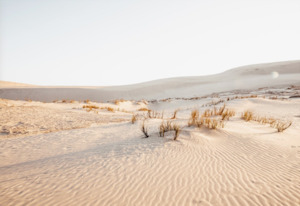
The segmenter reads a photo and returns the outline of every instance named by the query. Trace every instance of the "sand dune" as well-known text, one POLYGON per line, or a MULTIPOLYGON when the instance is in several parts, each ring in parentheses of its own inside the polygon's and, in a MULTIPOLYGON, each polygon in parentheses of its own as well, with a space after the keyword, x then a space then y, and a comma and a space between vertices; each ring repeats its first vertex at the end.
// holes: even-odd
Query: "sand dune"
POLYGON ((300 61, 294 61, 250 66, 230 70, 221 74, 204 77, 186 77, 154 81, 136 85, 102 88, 43 87, 1 88, 0 98, 9 98, 0 100, 0 205, 163 205, 208 205, 212 206, 265 205, 296 206, 300 205, 300 98, 289 98, 300 94, 300 61), (199 128, 194 126, 187 126, 191 111, 197 109, 202 115, 206 109, 219 108, 225 104, 226 108, 234 110, 236 114, 224 123, 224 128, 209 129, 203 125, 199 128), (293 123, 285 131, 279 132, 269 124, 261 124, 253 119, 247 122, 240 117, 246 109, 260 116, 293 123), (146 99, 150 101, 90 102, 65 102, 45 103, 37 101, 23 101, 7 100, 27 98, 49 101, 53 99, 88 99, 103 100, 120 99, 123 98, 146 99), (166 132, 165 137, 160 137, 158 132, 161 122, 169 120, 181 126, 181 131, 177 140, 173 140, 174 131, 166 132), (163 118, 149 118, 146 109, 165 114, 163 118), (150 137, 145 139, 140 127, 144 121, 150 137), (137 115, 137 121, 132 125, 131 118, 133 114, 137 115), (177 109, 177 117, 171 119, 177 109))
POLYGON ((123 98, 131 100, 150 99, 159 99, 177 97, 190 97, 208 95, 215 92, 221 92, 235 90, 257 89, 263 87, 287 86, 293 84, 300 85, 300 61, 291 61, 287 62, 283 62, 267 64, 252 65, 238 68, 219 74, 207 76, 193 77, 186 77, 158 80, 134 85, 107 87, 80 87, 38 87, 38 86, 22 88, 8 88, 7 86, 0 88, 0 97, 2 98, 18 100, 30 99, 38 101, 46 101, 50 102, 54 100, 63 99, 83 100, 88 99, 95 101, 106 101, 123 98))

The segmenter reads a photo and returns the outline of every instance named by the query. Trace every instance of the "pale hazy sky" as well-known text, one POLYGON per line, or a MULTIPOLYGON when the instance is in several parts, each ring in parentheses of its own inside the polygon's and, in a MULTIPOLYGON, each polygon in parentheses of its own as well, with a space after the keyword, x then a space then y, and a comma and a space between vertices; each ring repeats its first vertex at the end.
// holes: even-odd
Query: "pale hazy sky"
POLYGON ((145 1, 115 0, 0 0, 1 5, 0 18, 0 80, 12 81, 43 85, 117 85, 134 83, 170 77, 204 75, 218 73, 239 66, 258 63, 300 59, 300 0, 294 0, 185 0, 177 1, 151 0, 145 1))

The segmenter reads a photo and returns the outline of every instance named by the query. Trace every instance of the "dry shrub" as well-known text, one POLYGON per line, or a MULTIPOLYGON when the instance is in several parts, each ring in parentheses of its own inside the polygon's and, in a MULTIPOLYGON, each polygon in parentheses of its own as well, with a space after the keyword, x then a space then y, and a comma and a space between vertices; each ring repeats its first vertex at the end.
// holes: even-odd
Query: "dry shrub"
POLYGON ((271 125, 272 127, 277 129, 278 132, 282 132, 288 128, 292 125, 292 122, 291 121, 285 122, 277 120, 278 121, 276 121, 272 124, 271 125))
POLYGON ((83 101, 85 102, 83 103, 90 103, 90 100, 88 99, 83 101))

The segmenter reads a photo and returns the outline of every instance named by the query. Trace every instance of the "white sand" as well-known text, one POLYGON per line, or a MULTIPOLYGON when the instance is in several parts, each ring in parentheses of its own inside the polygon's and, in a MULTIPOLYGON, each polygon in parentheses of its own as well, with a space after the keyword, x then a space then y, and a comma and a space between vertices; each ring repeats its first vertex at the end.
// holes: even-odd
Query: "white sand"
MULTIPOLYGON (((300 98, 287 98, 300 93, 300 61, 261 65, 257 65, 229 71, 219 75, 204 77, 162 80, 131 86, 125 86, 125 91, 135 87, 124 95, 138 95, 134 99, 140 99, 139 94, 143 89, 151 99, 160 98, 166 100, 146 102, 122 102, 117 105, 113 103, 49 103, 7 100, 0 100, 0 121, 1 125, 0 148, 0 205, 296 205, 300 205, 300 98), (224 128, 213 130, 205 128, 186 127, 191 110, 197 108, 201 112, 208 108, 213 108, 212 101, 216 102, 222 99, 225 100, 227 107, 236 110, 236 116, 227 121, 224 128), (164 111, 164 118, 169 119, 175 109, 180 109, 174 121, 183 126, 177 141, 172 140, 173 132, 168 133, 165 138, 159 137, 157 129, 162 119, 147 119, 146 123, 150 134, 150 138, 143 138, 140 126, 146 113, 137 111, 145 107, 158 111, 164 111), (246 122, 240 118, 241 112, 248 109, 261 116, 266 116, 293 122, 292 126, 280 134, 272 127, 252 121, 246 122), (111 107, 120 111, 110 112, 105 109, 98 109, 87 112, 82 105, 95 105, 101 107, 111 107), (249 98, 226 101, 229 96, 258 94, 258 98, 249 98), (236 88, 230 79, 222 81, 225 76, 236 80, 245 76, 242 86, 236 88), (139 119, 134 125, 130 122, 132 113, 139 114, 139 119), (269 78, 269 71, 276 71, 280 73, 279 77, 274 79, 269 78), (203 96, 199 94, 208 95, 197 99, 182 99, 182 97, 203 96), (204 88, 209 90, 194 94, 197 88, 204 88), (166 91, 156 90, 161 85, 166 91), (181 97, 178 99, 166 99, 169 97, 181 97), (152 83, 154 90, 149 89, 152 83), (269 99, 277 95, 277 99, 269 99), (193 83, 187 79, 194 79, 193 83)), ((23 99, 17 95, 29 92, 28 88, 1 89, 0 98, 23 99)), ((85 94, 79 88, 73 88, 79 96, 73 99, 92 98, 93 92, 85 94)), ((108 99, 120 93, 121 87, 111 88, 112 96, 103 98, 108 99)), ((87 89, 88 91, 97 90, 98 95, 106 89, 87 89)), ((48 90, 39 86, 37 90, 31 89, 37 92, 48 90)), ((219 108, 223 103, 215 105, 219 108)), ((56 97, 48 96, 49 100, 56 97)))

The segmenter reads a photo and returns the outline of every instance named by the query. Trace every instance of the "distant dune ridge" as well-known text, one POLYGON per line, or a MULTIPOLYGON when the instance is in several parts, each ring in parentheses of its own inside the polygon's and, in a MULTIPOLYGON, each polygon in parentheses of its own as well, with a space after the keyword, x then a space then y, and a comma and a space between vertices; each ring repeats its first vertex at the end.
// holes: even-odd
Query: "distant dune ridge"
POLYGON ((157 99, 177 97, 190 97, 206 95, 215 92, 221 92, 234 90, 257 89, 261 87, 273 87, 293 84, 300 85, 300 60, 295 61, 291 61, 272 63, 260 64, 240 67, 218 74, 206 76, 190 77, 183 77, 164 79, 147 82, 138 84, 121 86, 97 87, 56 87, 38 86, 0 81, 0 98, 16 100, 29 99, 40 101, 51 101, 59 99, 69 99, 80 100, 89 99, 93 101, 106 101, 123 98, 132 100, 147 99, 157 99))

